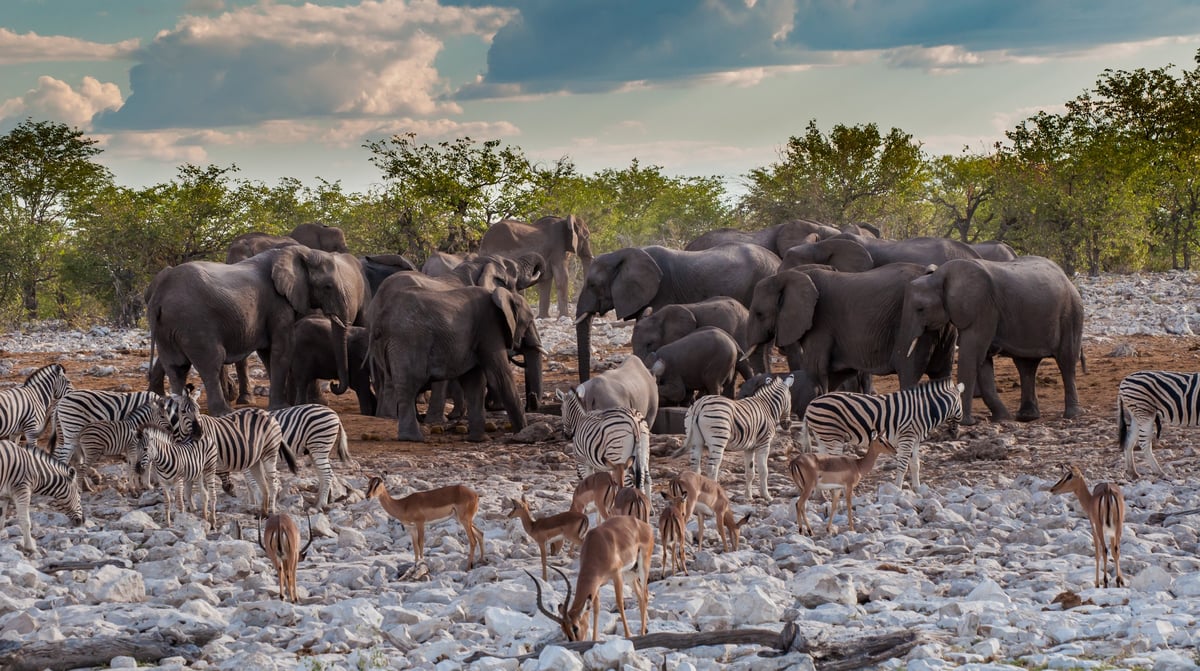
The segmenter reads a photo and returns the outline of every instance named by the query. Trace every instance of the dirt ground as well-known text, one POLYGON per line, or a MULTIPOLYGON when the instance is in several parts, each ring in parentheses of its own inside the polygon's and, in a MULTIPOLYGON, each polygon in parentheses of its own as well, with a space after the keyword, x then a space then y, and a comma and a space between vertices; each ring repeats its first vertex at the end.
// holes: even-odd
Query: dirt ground
MULTIPOLYGON (((1116 443, 1115 393, 1118 382, 1132 371, 1151 369, 1200 371, 1200 338, 1135 336, 1131 337, 1084 339, 1089 372, 1078 376, 1080 398, 1086 414, 1074 420, 1062 420, 1062 383, 1053 361, 1044 361, 1037 377, 1043 419, 1031 423, 988 423, 986 407, 976 398, 975 414, 985 421, 963 430, 955 441, 939 432, 922 452, 922 481, 933 486, 953 486, 993 474, 1050 476, 1053 465, 1070 459, 1082 465, 1091 480, 1102 478, 1124 481, 1121 456, 1116 443), (1137 356, 1114 357, 1110 354, 1121 344, 1131 344, 1137 356)), ((487 443, 467 443, 451 428, 423 443, 395 442, 395 421, 358 415, 353 392, 341 397, 326 396, 343 420, 360 473, 411 474, 438 482, 451 473, 464 471, 509 472, 530 469, 569 469, 572 462, 560 433, 544 443, 531 445, 510 443, 504 431, 490 433, 487 443)), ((24 354, 0 352, 15 365, 4 381, 19 384, 21 369, 58 361, 64 364, 75 387, 126 391, 144 389, 144 378, 138 367, 149 358, 146 351, 128 350, 98 361, 91 353, 24 354), (100 378, 87 373, 98 365, 117 367, 117 374, 100 378)), ((1160 460, 1186 472, 1197 467, 1191 436, 1180 429, 1167 428, 1156 454, 1160 460)), ((652 470, 656 480, 687 467, 688 457, 678 452, 680 437, 655 436, 652 445, 652 470)), ((1014 412, 1019 402, 1018 375, 1009 360, 997 360, 997 384, 1009 409, 1014 412)), ((559 360, 555 370, 546 374, 546 395, 577 380, 574 357, 559 360)), ((787 479, 783 451, 775 450, 770 468, 772 488, 784 493, 795 489, 787 479)), ((736 501, 740 500, 741 460, 726 460, 721 479, 736 501)), ((895 376, 876 379, 879 392, 895 389, 895 376)), ((868 480, 895 477, 888 464, 883 464, 868 480)), ((558 428, 557 416, 532 414, 529 422, 543 420, 558 428)), ((496 412, 494 422, 503 426, 505 415, 496 412)), ((267 399, 258 396, 257 405, 265 407, 267 399)))

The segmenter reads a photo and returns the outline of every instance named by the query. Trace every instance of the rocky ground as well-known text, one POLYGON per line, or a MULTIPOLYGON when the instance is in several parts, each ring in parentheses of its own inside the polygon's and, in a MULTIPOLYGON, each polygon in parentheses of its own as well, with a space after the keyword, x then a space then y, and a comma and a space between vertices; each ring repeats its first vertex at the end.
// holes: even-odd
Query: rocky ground
MULTIPOLYGON (((689 575, 662 578, 656 554, 648 620, 650 632, 709 632, 733 628, 779 629, 794 621, 804 644, 862 651, 869 637, 892 633, 918 635, 916 645, 879 664, 880 668, 1194 668, 1200 639, 1200 515, 1180 512, 1200 508, 1194 432, 1168 426, 1156 454, 1172 470, 1166 478, 1125 479, 1116 443, 1115 388, 1122 376, 1139 369, 1200 370, 1200 277, 1187 273, 1078 279, 1089 315, 1084 337, 1089 372, 1079 378, 1084 417, 1063 421, 1061 383, 1051 362, 1039 374, 1043 419, 1032 423, 981 423, 952 438, 940 433, 922 449, 922 489, 896 488, 894 467, 886 458, 858 489, 855 533, 839 512, 832 535, 824 531, 825 505, 808 506, 816 537, 800 536, 782 448, 771 457, 771 503, 744 499, 740 464, 728 462, 722 473, 738 514, 753 513, 738 551, 720 552, 710 545, 690 558, 689 575), (1086 520, 1075 501, 1046 492, 1066 460, 1080 464, 1091 481, 1119 481, 1130 505, 1121 563, 1131 586, 1104 590, 1093 587, 1092 541, 1086 520)), ((537 611, 527 569, 537 571, 539 555, 516 521, 506 518, 509 497, 524 492, 538 514, 565 510, 574 484, 573 467, 560 436, 535 444, 512 444, 502 432, 483 444, 462 443, 452 431, 421 444, 394 442, 394 423, 356 415, 350 396, 330 400, 348 427, 355 464, 334 464, 350 493, 329 512, 311 517, 316 540, 299 572, 301 604, 279 602, 273 570, 253 541, 255 521, 244 498, 222 498, 219 531, 206 533, 195 517, 179 515, 165 528, 158 494, 129 497, 119 485, 124 466, 104 465, 105 485, 84 498, 88 524, 78 529, 36 497, 32 522, 40 553, 30 558, 15 548, 20 532, 11 518, 0 533, 0 653, 7 641, 56 644, 54 660, 66 665, 65 644, 168 632, 177 639, 213 631, 215 639, 158 662, 159 668, 283 669, 462 668, 583 669, 824 668, 827 661, 802 652, 764 658, 758 645, 710 645, 678 651, 661 648, 635 650, 620 637, 611 588, 602 590, 604 644, 582 655, 548 643, 562 640, 556 626, 537 611), (486 553, 483 564, 466 572, 465 536, 454 521, 431 525, 426 567, 415 567, 409 535, 374 502, 361 500, 368 476, 383 474, 393 494, 463 481, 479 491, 486 553), (52 571, 63 563, 111 560, 119 564, 88 569, 52 571)), ((77 387, 141 389, 148 346, 144 332, 78 331, 50 326, 0 338, 0 386, 16 385, 34 366, 61 360, 77 387)), ((548 382, 565 385, 575 378, 574 329, 566 319, 538 323, 552 358, 548 382)), ((688 464, 673 436, 654 437, 652 471, 658 485, 688 464)), ((316 474, 306 465, 297 477, 286 473, 280 507, 298 514, 315 495, 316 474)), ((620 361, 629 327, 611 322, 599 328, 600 360, 620 361)), ((997 364, 998 382, 1011 409, 1017 402, 1016 373, 1007 362, 997 364)), ((573 576, 575 558, 562 556, 551 561, 573 576)), ((556 603, 566 592, 556 578, 546 595, 556 603)), ((628 618, 637 627, 636 600, 628 596, 628 618)), ((531 416, 556 428, 556 416, 531 416)), ((110 666, 133 665, 133 659, 116 658, 110 666)))

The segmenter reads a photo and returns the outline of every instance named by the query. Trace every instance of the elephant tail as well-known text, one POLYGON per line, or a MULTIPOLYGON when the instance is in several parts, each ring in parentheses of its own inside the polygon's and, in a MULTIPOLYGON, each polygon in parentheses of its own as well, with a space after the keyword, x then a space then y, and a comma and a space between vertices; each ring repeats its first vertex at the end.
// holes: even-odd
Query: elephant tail
POLYGON ((336 455, 340 462, 349 462, 351 458, 348 448, 348 439, 347 434, 343 426, 339 426, 339 433, 336 448, 336 455))
POLYGON ((147 380, 148 384, 152 382, 154 373, 155 349, 154 325, 155 321, 155 314, 148 315, 148 329, 150 341, 149 359, 149 363, 147 371, 147 380))
POLYGON ((1080 352, 1080 363, 1083 374, 1088 374, 1087 362, 1086 355, 1081 347, 1080 352))

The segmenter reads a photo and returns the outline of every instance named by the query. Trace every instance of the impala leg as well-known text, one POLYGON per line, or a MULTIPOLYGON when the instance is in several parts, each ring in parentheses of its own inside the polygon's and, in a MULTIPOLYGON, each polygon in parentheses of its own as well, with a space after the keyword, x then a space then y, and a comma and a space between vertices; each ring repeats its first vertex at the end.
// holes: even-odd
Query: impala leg
POLYGON ((418 522, 415 526, 415 534, 413 538, 414 546, 414 555, 415 561, 420 562, 424 560, 424 553, 423 553, 425 534, 425 528, 423 522, 418 522))
POLYGON ((852 497, 853 491, 851 485, 847 484, 844 488, 845 503, 848 520, 848 527, 851 532, 855 531, 855 527, 852 506, 852 497))
MULTIPOLYGON (((624 605, 623 582, 623 578, 619 570, 613 577, 616 607, 623 625, 625 638, 631 638, 631 633, 625 613, 624 605)), ((596 634, 594 631, 594 638, 596 634)))

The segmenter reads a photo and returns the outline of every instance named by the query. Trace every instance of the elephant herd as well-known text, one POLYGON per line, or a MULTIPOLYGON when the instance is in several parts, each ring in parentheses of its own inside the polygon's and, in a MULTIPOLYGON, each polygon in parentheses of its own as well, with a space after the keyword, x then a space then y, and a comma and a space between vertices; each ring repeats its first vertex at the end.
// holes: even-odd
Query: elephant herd
POLYGON ((682 250, 657 246, 624 248, 593 257, 587 225, 573 216, 496 223, 484 235, 477 255, 433 254, 420 270, 399 254, 352 256, 340 229, 307 223, 285 237, 253 233, 234 240, 225 263, 191 262, 161 270, 145 292, 152 344, 151 388, 161 392, 164 376, 175 394, 183 390, 191 366, 204 382, 210 413, 221 416, 230 410, 224 365, 238 364, 240 403, 250 400, 244 360, 257 351, 270 379, 270 408, 320 400, 318 380, 329 379, 334 394, 354 389, 362 413, 396 418, 399 440, 423 441, 416 401, 423 391, 431 391, 426 422, 441 420, 446 397, 453 397, 455 415, 467 414, 469 440, 483 440, 488 402, 505 409, 515 431, 524 426, 524 412, 540 407, 544 354, 535 317, 550 317, 551 288, 557 289, 558 317, 567 316, 568 258, 579 255, 584 270, 575 313, 580 382, 591 378, 591 320, 612 310, 622 320, 637 320, 632 337, 638 405, 651 413, 658 405, 687 404, 695 392, 732 394, 735 371, 744 379, 766 371, 775 346, 795 374, 792 409, 799 414, 814 396, 836 388, 870 389, 872 375, 897 374, 902 387, 951 375, 956 351, 965 423, 972 423, 971 402, 976 390, 997 420, 1010 416, 997 394, 992 361, 996 355, 1012 357, 1021 376, 1020 420, 1039 416, 1034 374, 1042 358, 1053 357, 1062 373, 1067 418, 1079 414, 1074 364, 1082 361, 1082 300, 1059 266, 1039 256, 1018 256, 1003 242, 969 245, 942 238, 887 240, 866 223, 842 230, 800 219, 752 233, 725 229, 708 232, 682 250), (541 302, 536 316, 520 292, 537 285, 541 302), (513 363, 524 368, 524 393, 514 383, 513 363))

